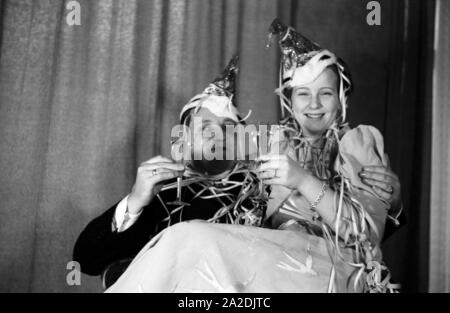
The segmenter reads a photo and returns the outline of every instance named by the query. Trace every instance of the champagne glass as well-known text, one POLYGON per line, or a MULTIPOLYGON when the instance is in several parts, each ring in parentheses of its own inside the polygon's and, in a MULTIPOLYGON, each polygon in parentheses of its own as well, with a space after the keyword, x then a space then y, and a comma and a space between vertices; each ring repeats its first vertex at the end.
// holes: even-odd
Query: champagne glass
MULTIPOLYGON (((253 139, 256 149, 256 155, 255 166, 258 166, 262 163, 258 160, 262 153, 262 146, 263 142, 261 136, 262 134, 261 129, 259 124, 258 123, 258 128, 256 133, 253 137, 253 139)), ((260 178, 259 181, 259 195, 261 196, 263 195, 264 187, 263 181, 260 178)))
MULTIPOLYGON (((248 166, 249 170, 255 170, 261 164, 258 158, 264 154, 264 150, 267 145, 266 145, 268 137, 267 138, 268 132, 258 124, 256 130, 250 132, 249 137, 250 140, 249 145, 249 155, 248 166)), ((262 180, 259 180, 258 184, 259 186, 259 194, 262 196, 264 192, 264 184, 262 180)))
MULTIPOLYGON (((249 150, 247 167, 249 171, 256 171, 257 167, 262 163, 259 159, 262 155, 268 153, 270 131, 268 131, 267 126, 258 124, 256 129, 249 133, 249 150)), ((266 185, 263 180, 258 177, 257 180, 257 187, 258 189, 253 199, 256 200, 256 208, 251 214, 255 220, 254 221, 254 225, 261 226, 265 218, 267 208, 267 204, 269 199, 269 195, 266 189, 266 185)))
MULTIPOLYGON (((183 137, 182 137, 172 141, 172 147, 171 145, 172 152, 172 156, 176 162, 180 163, 187 167, 189 158, 188 158, 187 154, 190 150, 190 142, 183 137)), ((186 202, 182 201, 182 189, 183 173, 177 177, 177 193, 176 200, 168 203, 169 205, 184 206, 189 206, 190 204, 186 202)))

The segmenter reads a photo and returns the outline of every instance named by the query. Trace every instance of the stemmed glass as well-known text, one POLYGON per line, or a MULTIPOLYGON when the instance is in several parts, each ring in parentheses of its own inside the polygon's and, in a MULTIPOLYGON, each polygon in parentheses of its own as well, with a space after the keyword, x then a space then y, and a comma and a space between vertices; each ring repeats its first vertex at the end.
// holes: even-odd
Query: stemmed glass
MULTIPOLYGON (((248 165, 250 170, 255 170, 262 163, 257 159, 262 155, 270 150, 269 137, 271 132, 267 129, 262 127, 258 123, 257 130, 250 133, 250 152, 249 156, 250 160, 248 165), (252 147, 254 153, 252 153, 252 147)), ((264 185, 263 181, 259 178, 259 192, 262 197, 264 193, 264 185)))
MULTIPOLYGON (((176 162, 183 164, 186 167, 188 164, 189 158, 188 154, 190 150, 190 141, 185 139, 185 137, 181 137, 172 141, 171 150, 172 148, 172 156, 176 162)), ((182 206, 189 206, 190 204, 186 202, 182 201, 182 188, 183 174, 180 174, 177 178, 177 193, 176 200, 167 203, 171 205, 182 206)))

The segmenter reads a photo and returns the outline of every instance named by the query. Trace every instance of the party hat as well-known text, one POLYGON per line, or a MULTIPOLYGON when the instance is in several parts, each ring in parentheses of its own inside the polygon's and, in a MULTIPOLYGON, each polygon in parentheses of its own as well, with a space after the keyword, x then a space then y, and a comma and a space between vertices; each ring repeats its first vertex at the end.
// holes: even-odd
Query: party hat
POLYGON ((236 86, 236 82, 238 71, 238 62, 239 58, 236 54, 229 62, 224 71, 205 88, 203 92, 193 97, 183 108, 180 114, 180 119, 183 124, 189 111, 193 109, 197 111, 202 107, 209 109, 213 113, 219 116, 228 117, 236 121, 240 121, 239 113, 234 103, 234 98, 236 86))

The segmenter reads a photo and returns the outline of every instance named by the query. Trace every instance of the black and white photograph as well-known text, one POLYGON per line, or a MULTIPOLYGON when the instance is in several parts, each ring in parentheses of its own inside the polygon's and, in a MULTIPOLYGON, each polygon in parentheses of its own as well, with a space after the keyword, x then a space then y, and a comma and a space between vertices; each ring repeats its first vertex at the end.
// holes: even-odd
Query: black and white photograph
POLYGON ((309 293, 450 293, 450 5, 448 0, 0 0, 0 293, 178 293, 171 307, 204 311, 223 309, 269 310, 277 307, 276 294, 309 293))

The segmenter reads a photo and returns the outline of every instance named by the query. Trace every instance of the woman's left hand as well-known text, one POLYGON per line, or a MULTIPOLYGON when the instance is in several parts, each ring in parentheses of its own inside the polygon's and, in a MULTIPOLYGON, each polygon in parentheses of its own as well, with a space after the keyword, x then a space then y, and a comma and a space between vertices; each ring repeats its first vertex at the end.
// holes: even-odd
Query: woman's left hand
POLYGON ((309 174, 296 162, 288 156, 283 154, 269 154, 261 156, 258 160, 262 162, 256 171, 265 184, 272 185, 282 185, 290 189, 298 189, 301 184, 309 174))

